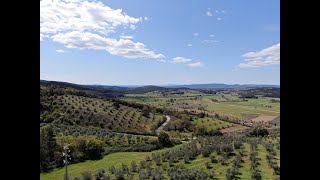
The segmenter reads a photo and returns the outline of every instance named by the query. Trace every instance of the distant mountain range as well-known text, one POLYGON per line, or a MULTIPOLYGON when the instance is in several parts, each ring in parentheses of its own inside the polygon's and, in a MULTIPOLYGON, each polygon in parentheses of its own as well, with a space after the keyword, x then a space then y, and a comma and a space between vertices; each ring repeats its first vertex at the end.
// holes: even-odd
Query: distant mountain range
POLYGON ((104 85, 82 85, 65 82, 52 81, 40 80, 41 85, 42 84, 47 84, 58 85, 66 87, 70 87, 85 90, 93 90, 98 91, 102 93, 112 93, 112 94, 116 92, 129 93, 142 93, 149 92, 157 90, 168 90, 173 88, 176 89, 234 89, 255 88, 280 88, 280 85, 270 85, 258 84, 260 85, 252 84, 244 84, 242 85, 238 84, 234 84, 232 85, 220 83, 202 84, 196 84, 178 85, 174 84, 166 85, 157 85, 159 86, 151 85, 120 85, 116 86, 104 85))
POLYGON ((280 85, 276 85, 258 84, 242 84, 244 85, 238 84, 231 84, 215 83, 212 83, 208 84, 197 84, 179 85, 170 85, 162 86, 160 87, 175 88, 182 88, 199 89, 230 89, 247 88, 256 88, 269 87, 280 88, 280 85))

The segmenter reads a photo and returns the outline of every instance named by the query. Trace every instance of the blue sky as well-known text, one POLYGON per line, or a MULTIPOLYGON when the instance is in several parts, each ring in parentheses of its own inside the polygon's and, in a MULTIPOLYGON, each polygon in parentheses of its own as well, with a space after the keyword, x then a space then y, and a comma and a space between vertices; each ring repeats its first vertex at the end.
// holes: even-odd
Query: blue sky
POLYGON ((248 0, 244 1, 228 0, 174 0, 157 0, 152 1, 140 0, 108 0, 98 1, 64 0, 54 1, 42 0, 40 12, 40 79, 62 81, 84 84, 125 85, 144 85, 212 83, 243 84, 280 84, 280 0, 248 0))

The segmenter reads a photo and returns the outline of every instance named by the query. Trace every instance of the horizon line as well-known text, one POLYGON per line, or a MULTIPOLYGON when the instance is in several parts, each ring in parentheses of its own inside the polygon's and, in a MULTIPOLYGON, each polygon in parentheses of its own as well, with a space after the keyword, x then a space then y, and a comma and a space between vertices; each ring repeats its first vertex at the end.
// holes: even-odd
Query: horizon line
POLYGON ((97 83, 91 84, 86 84, 70 82, 66 81, 48 80, 44 79, 40 79, 40 81, 49 81, 60 82, 73 84, 82 85, 88 85, 105 86, 176 86, 193 85, 198 85, 215 84, 233 85, 257 85, 262 86, 260 85, 276 86, 280 86, 280 84, 262 84, 248 83, 244 84, 236 83, 232 84, 224 83, 216 83, 212 82, 206 83, 199 83, 181 84, 176 83, 162 84, 95 84, 97 83))

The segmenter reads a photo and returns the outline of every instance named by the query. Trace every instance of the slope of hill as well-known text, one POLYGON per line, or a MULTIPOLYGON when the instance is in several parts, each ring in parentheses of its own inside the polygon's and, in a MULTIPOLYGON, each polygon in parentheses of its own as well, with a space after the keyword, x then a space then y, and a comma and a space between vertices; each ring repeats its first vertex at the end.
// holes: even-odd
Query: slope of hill
POLYGON ((53 86, 63 88, 72 88, 76 90, 93 92, 94 93, 102 96, 111 97, 117 97, 122 96, 127 88, 123 87, 111 86, 90 85, 81 85, 70 83, 64 82, 52 81, 40 80, 40 85, 45 86, 53 86))
POLYGON ((70 87, 62 87, 60 83, 59 86, 48 86, 40 85, 40 123, 46 124, 50 123, 70 125, 91 126, 110 129, 110 131, 148 134, 152 134, 153 132, 165 119, 163 115, 151 110, 148 106, 129 104, 124 105, 115 100, 109 99, 105 97, 101 97, 89 91, 82 91, 72 88, 67 84, 70 87))

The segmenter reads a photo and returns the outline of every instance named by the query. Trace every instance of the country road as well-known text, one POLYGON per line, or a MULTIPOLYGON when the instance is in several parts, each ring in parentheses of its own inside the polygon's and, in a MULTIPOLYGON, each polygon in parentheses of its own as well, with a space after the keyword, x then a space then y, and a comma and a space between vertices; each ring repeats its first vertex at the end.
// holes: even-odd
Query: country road
POLYGON ((166 115, 167 120, 159 127, 156 129, 156 133, 157 133, 161 130, 169 123, 171 119, 170 116, 166 115))

